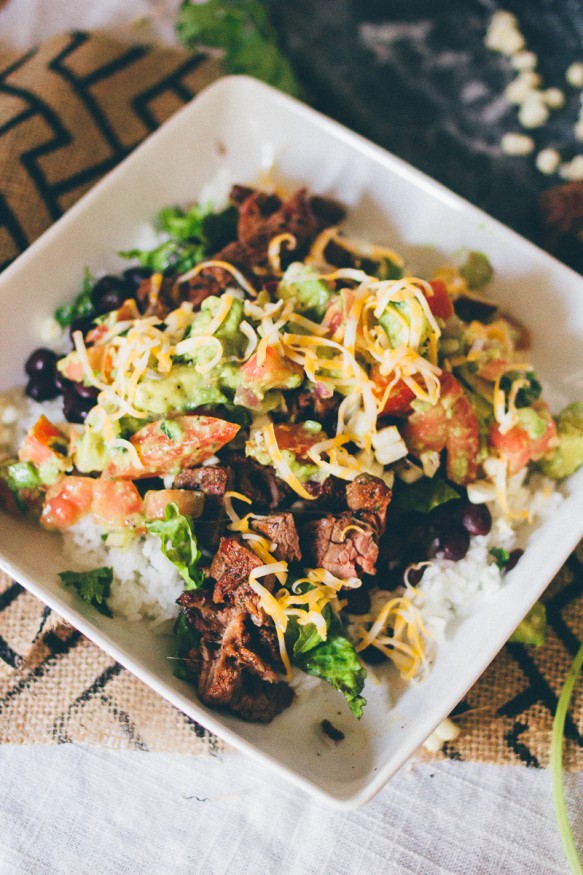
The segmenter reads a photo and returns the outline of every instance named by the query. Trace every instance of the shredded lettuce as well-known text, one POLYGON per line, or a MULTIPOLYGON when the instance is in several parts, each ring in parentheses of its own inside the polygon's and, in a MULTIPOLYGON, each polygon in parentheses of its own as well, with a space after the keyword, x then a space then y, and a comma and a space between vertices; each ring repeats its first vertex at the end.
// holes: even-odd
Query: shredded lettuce
POLYGON ((156 535, 160 538, 162 552, 177 569, 184 581, 186 591, 198 589, 204 584, 204 572, 198 567, 202 554, 198 547, 191 520, 180 512, 175 502, 171 502, 166 507, 164 520, 146 520, 146 527, 149 532, 156 535))
POLYGON ((100 567, 85 572, 71 571, 60 572, 59 576, 65 586, 74 588, 82 599, 93 606, 104 615, 111 617, 112 613, 107 604, 107 599, 110 594, 113 577, 113 569, 108 567, 100 567))

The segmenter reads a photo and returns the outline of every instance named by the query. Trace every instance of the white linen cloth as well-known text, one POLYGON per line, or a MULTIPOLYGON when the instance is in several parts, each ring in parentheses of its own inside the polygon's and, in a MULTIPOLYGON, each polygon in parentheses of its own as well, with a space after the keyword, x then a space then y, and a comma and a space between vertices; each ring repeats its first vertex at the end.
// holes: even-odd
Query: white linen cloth
MULTIPOLYGON (((241 754, 231 751, 218 758, 132 752, 124 753, 67 744, 60 747, 0 747, 0 872, 9 875, 200 875, 436 875, 565 875, 567 868, 554 818, 549 772, 529 769, 453 762, 409 766, 402 770, 368 805, 357 811, 338 811, 312 799, 241 754)), ((583 775, 571 776, 569 791, 571 821, 579 838, 583 840, 583 775)))

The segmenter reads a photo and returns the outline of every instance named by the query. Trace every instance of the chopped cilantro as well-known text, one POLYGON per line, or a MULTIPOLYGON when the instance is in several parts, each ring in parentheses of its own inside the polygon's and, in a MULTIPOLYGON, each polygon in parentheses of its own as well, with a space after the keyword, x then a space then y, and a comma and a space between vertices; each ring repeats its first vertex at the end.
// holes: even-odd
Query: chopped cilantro
POLYGON ((300 88, 289 62, 279 47, 277 34, 269 19, 265 4, 256 0, 209 0, 203 3, 183 0, 178 13, 176 28, 178 37, 186 46, 193 49, 201 45, 217 48, 224 52, 223 65, 227 73, 251 75, 295 96, 300 95, 300 88))
POLYGON ((503 548, 494 547, 489 549, 489 553, 494 559, 496 564, 502 572, 506 567, 510 561, 510 555, 508 551, 503 548))
POLYGON ((55 319, 62 328, 69 326, 78 319, 93 315, 94 309, 91 294, 95 281, 88 268, 85 268, 82 289, 72 304, 60 306, 56 310, 54 314, 55 319))
POLYGON ((522 408, 529 407, 532 403, 538 399, 542 391, 541 385, 538 381, 534 372, 530 371, 525 374, 514 371, 510 371, 503 375, 500 380, 500 387, 506 394, 510 391, 513 382, 518 379, 523 379, 528 381, 528 386, 524 386, 517 392, 516 399, 516 408, 522 408))
POLYGON ((163 420, 160 424, 160 429, 165 436, 170 440, 175 441, 179 441, 183 433, 183 431, 179 423, 173 420, 163 420))
POLYGON ((104 615, 111 617, 112 613, 107 605, 106 601, 110 594, 113 572, 112 568, 100 567, 85 572, 65 571, 59 574, 64 585, 75 588, 82 599, 93 606, 104 615))

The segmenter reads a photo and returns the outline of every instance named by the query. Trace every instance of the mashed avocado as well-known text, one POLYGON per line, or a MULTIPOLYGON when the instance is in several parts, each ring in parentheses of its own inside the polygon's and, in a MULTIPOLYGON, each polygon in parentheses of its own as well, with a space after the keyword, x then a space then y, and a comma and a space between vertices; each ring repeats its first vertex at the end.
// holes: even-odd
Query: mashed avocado
POLYGON ((315 270, 308 265, 298 262, 294 262, 286 270, 277 288, 277 297, 286 301, 291 300, 295 302, 294 307, 295 311, 313 318, 321 320, 325 314, 331 295, 330 289, 315 270))
POLYGON ((551 457, 540 461, 539 466, 546 475, 554 479, 561 479, 570 475, 583 465, 583 404, 579 402, 573 402, 564 409, 557 419, 557 425, 559 444, 551 457))

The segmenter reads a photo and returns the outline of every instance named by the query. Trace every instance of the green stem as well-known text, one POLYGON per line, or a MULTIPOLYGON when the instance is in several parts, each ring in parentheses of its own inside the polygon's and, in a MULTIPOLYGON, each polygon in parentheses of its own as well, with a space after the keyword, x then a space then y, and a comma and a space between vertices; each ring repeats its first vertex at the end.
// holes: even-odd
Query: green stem
POLYGON ((568 672, 558 700, 556 712, 553 722, 550 765, 551 765, 552 783, 556 814, 559 830, 568 862, 574 875, 583 875, 583 867, 581 863, 567 816, 562 765, 564 725, 574 686, 583 666, 583 643, 582 643, 568 672))

